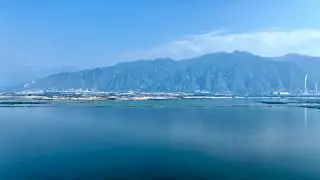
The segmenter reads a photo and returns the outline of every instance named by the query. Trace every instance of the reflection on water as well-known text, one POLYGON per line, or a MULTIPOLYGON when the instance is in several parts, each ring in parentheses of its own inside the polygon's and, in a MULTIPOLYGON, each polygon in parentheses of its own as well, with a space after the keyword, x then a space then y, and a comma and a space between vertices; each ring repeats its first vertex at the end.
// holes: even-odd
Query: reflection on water
POLYGON ((308 121, 308 116, 307 112, 308 108, 304 108, 304 120, 305 126, 307 129, 308 121))
POLYGON ((27 179, 88 179, 129 178, 148 179, 156 177, 162 178, 227 179, 318 179, 320 175, 320 122, 320 111, 315 109, 293 108, 286 107, 262 108, 96 108, 59 107, 55 108, 0 108, 0 179, 20 180, 27 179))

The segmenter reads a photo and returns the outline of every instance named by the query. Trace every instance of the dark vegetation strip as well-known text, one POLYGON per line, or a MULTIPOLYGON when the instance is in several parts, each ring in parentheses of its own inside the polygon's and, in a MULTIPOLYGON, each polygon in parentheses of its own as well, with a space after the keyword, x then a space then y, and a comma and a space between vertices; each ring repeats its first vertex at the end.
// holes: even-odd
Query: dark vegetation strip
POLYGON ((19 101, 2 101, 1 103, 0 101, 0 105, 34 105, 47 104, 51 104, 51 102, 35 102, 19 101))
POLYGON ((265 104, 276 104, 274 105, 281 104, 288 104, 288 102, 276 101, 256 101, 254 102, 265 104))
POLYGON ((134 106, 130 105, 126 106, 122 106, 102 105, 90 105, 86 106, 80 105, 27 105, 29 104, 21 105, 1 105, 0 103, 0 108, 10 107, 11 108, 33 107, 77 107, 82 108, 80 107, 87 108, 85 107, 106 108, 256 108, 275 107, 300 107, 298 106, 283 106, 263 105, 254 106, 250 105, 229 105, 231 106, 226 105, 206 106, 195 105, 183 106, 179 105, 175 106, 164 106, 148 105, 134 106))
POLYGON ((320 109, 320 105, 306 105, 304 106, 297 106, 300 107, 305 108, 316 109, 320 109))

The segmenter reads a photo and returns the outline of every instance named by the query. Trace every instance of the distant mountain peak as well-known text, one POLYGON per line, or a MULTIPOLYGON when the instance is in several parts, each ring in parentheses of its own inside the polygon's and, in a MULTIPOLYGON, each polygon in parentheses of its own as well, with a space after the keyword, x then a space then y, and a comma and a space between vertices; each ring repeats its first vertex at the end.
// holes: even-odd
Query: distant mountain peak
POLYGON ((304 61, 307 60, 316 61, 320 61, 320 58, 319 57, 311 56, 295 53, 288 53, 288 54, 278 57, 274 57, 275 60, 293 61, 302 61, 300 60, 304 61))
POLYGON ((242 51, 236 50, 231 52, 227 53, 229 52, 225 52, 221 51, 221 52, 208 53, 198 57, 193 58, 191 59, 207 58, 223 57, 226 56, 242 56, 240 57, 247 56, 254 56, 258 57, 258 56, 246 51, 242 51))
POLYGON ((310 56, 297 53, 288 53, 282 56, 283 57, 312 57, 310 56))
POLYGON ((283 56, 300 56, 302 54, 296 53, 288 53, 283 56))
POLYGON ((233 52, 229 53, 230 54, 240 54, 249 55, 253 55, 253 54, 247 51, 234 50, 233 52))
POLYGON ((153 59, 153 61, 176 61, 168 57, 165 58, 161 58, 153 59))

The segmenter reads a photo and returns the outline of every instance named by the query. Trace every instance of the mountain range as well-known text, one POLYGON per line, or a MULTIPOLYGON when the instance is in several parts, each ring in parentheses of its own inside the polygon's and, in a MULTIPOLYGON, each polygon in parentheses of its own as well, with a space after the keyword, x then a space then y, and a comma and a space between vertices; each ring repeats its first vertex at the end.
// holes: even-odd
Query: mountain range
POLYGON ((67 72, 50 75, 50 76, 34 81, 26 86, 21 85, 13 88, 17 90, 26 89, 48 89, 52 88, 61 90, 64 89, 95 89, 105 91, 126 91, 131 90, 149 92, 183 92, 206 91, 218 93, 254 94, 261 93, 268 93, 277 91, 300 92, 304 90, 304 76, 309 73, 308 88, 314 90, 316 81, 320 79, 320 58, 316 57, 305 56, 297 54, 290 54, 279 57, 261 57, 247 52, 235 51, 231 53, 213 53, 189 59, 181 60, 177 61, 169 58, 163 58, 152 60, 141 60, 130 62, 119 63, 112 66, 74 72, 67 72))

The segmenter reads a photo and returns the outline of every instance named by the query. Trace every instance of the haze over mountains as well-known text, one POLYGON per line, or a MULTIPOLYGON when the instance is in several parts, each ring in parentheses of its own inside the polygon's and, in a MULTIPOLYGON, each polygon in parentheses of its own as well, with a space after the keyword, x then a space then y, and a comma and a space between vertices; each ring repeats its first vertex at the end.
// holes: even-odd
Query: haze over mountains
MULTIPOLYGON (((113 66, 75 72, 54 74, 29 84, 27 89, 48 89, 52 88, 61 90, 64 89, 95 89, 105 91, 126 91, 130 90, 150 92, 183 92, 206 91, 218 93, 223 93, 227 92, 240 94, 263 93, 268 93, 278 91, 299 92, 304 89, 304 75, 309 74, 308 88, 315 89, 315 82, 320 79, 320 59, 316 57, 312 57, 295 54, 290 54, 280 57, 263 57, 251 54, 246 52, 235 51, 231 53, 217 53, 207 54, 199 57, 177 61, 169 58, 165 58, 152 60, 141 60, 137 61, 120 63, 113 66)), ((22 85, 15 88, 15 90, 25 89, 22 85)))
POLYGON ((2 67, 0 70, 0 87, 6 87, 18 84, 20 83, 29 82, 33 80, 45 77, 48 75, 63 72, 73 72, 78 70, 78 69, 74 67, 67 66, 65 67, 61 67, 41 68, 14 68, 16 69, 6 68, 2 67))

